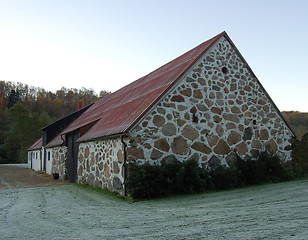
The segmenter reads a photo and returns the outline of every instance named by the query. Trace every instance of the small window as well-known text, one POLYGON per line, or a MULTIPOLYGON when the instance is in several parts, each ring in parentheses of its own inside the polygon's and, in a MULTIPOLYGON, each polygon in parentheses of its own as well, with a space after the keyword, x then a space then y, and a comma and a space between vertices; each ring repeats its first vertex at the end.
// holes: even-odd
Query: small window
POLYGON ((223 67, 222 70, 223 73, 226 74, 228 73, 228 71, 227 67, 223 67))
POLYGON ((50 161, 51 156, 51 152, 49 150, 48 155, 48 161, 50 161))
POLYGON ((195 114, 195 112, 192 117, 192 121, 195 123, 198 123, 198 118, 195 114))

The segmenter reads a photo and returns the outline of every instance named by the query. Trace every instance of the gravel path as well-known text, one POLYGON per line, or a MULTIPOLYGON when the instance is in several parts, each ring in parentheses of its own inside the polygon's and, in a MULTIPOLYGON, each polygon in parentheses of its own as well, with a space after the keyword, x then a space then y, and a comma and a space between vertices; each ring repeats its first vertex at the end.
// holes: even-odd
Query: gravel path
POLYGON ((0 189, 0 239, 308 239, 308 179, 304 180, 258 186, 227 191, 136 202, 118 199, 90 189, 81 187, 76 184, 72 184, 61 186, 30 188, 0 189))
POLYGON ((44 173, 39 173, 32 170, 25 168, 28 166, 25 164, 7 164, 5 165, 0 165, 0 189, 19 188, 37 187, 46 186, 50 186, 67 184, 66 182, 55 180, 49 175, 44 173))

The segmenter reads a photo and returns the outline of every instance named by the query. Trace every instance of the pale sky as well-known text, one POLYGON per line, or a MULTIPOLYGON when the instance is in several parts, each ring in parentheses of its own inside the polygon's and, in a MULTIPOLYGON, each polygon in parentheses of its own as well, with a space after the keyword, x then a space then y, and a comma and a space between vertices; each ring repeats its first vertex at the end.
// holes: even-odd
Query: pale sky
POLYGON ((71 88, 91 88, 98 93, 102 90, 114 91, 136 80, 221 32, 226 31, 280 110, 296 110, 308 113, 308 78, 305 72, 308 68, 308 0, 302 0, 210 0, 128 0, 0 0, 0 80, 20 82, 54 91, 62 87, 71 88))

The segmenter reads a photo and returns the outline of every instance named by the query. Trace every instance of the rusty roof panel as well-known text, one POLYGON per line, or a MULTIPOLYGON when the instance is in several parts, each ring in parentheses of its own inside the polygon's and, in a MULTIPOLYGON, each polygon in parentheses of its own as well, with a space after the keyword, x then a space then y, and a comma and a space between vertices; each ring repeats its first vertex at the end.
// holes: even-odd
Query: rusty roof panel
POLYGON ((63 143, 63 139, 61 138, 61 134, 59 134, 51 140, 45 147, 46 148, 50 148, 58 146, 61 146, 63 143))
POLYGON ((62 134, 70 132, 97 121, 84 135, 80 137, 78 141, 86 141, 97 138, 126 132, 139 121, 142 116, 181 78, 204 53, 219 39, 226 33, 222 31, 222 33, 207 41, 154 71, 130 84, 120 89, 112 94, 101 99, 96 102, 86 111, 63 131, 62 134))
POLYGON ((33 145, 28 148, 28 151, 39 150, 42 148, 42 138, 40 138, 40 139, 36 141, 33 145))

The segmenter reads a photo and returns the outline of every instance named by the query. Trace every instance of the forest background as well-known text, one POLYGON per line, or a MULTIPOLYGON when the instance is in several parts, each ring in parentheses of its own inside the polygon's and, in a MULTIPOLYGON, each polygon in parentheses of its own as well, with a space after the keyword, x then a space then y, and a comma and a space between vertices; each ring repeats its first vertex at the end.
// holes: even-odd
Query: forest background
MULTIPOLYGON (((63 87, 55 92, 50 91, 43 88, 31 86, 21 83, 17 83, 6 81, 0 81, 0 163, 21 163, 27 161, 27 149, 36 141, 41 137, 40 129, 59 119, 72 113, 78 109, 78 103, 82 102, 84 107, 107 95, 111 93, 102 89, 98 94, 92 89, 83 88, 79 89, 68 89, 63 87)), ((308 113, 303 113, 295 111, 282 112, 282 114, 295 132, 299 140, 308 131, 308 113)))
POLYGON ((111 93, 102 89, 98 94, 92 89, 83 88, 79 89, 68 89, 63 87, 55 92, 49 91, 42 88, 30 86, 26 84, 6 81, 0 81, 0 163, 23 163, 27 161, 27 149, 42 136, 40 129, 78 110, 78 103, 81 102, 86 106, 111 93))

